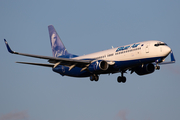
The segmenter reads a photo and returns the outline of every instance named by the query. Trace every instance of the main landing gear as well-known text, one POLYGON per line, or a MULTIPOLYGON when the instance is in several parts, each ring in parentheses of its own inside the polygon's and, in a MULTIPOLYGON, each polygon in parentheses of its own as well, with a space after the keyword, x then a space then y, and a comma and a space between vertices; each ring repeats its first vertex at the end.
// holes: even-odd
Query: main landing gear
POLYGON ((126 77, 123 76, 123 72, 124 73, 122 70, 121 75, 122 76, 118 76, 117 81, 117 82, 122 83, 120 82, 125 83, 126 81, 126 77))
MULTIPOLYGON (((118 76, 117 81, 117 82, 122 83, 120 82, 125 83, 126 81, 126 77, 123 76, 124 71, 122 71, 121 74, 121 76, 118 76)), ((92 81, 96 81, 96 83, 99 79, 99 76, 96 74, 92 74, 90 77, 91 82, 92 81)))
POLYGON ((99 80, 99 76, 96 74, 94 74, 90 76, 90 80, 93 81, 98 81, 99 80))

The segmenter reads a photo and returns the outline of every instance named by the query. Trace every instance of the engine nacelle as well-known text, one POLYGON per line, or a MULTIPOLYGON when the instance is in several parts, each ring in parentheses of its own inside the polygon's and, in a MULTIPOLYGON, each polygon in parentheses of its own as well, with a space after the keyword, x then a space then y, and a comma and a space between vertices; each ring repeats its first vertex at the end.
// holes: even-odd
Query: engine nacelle
POLYGON ((106 61, 102 60, 97 60, 99 61, 96 61, 90 64, 88 68, 89 71, 92 72, 98 72, 107 70, 109 67, 108 63, 106 61))
POLYGON ((144 64, 143 66, 141 65, 136 68, 135 67, 135 72, 139 75, 144 75, 152 73, 155 71, 155 68, 153 64, 144 64))

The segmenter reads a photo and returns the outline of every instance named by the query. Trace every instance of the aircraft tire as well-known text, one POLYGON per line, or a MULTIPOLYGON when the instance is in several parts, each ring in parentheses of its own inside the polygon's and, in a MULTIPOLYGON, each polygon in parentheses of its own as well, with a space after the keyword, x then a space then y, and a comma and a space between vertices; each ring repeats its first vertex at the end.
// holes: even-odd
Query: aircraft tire
POLYGON ((122 83, 124 83, 126 82, 126 77, 122 77, 122 81, 121 79, 122 83))
POLYGON ((95 75, 91 75, 90 78, 91 81, 96 81, 96 82, 99 80, 99 76, 94 74, 95 75))
POLYGON ((94 79, 96 82, 99 80, 99 76, 97 75, 96 76, 95 74, 94 79))
POLYGON ((160 66, 156 66, 156 70, 160 70, 160 66))
POLYGON ((90 78, 91 81, 94 81, 95 79, 94 75, 91 75, 90 78))
POLYGON ((118 76, 117 81, 117 82, 122 83, 120 82, 125 83, 126 81, 126 77, 122 76, 124 77, 118 76))
POLYGON ((118 75, 117 82, 121 83, 122 81, 121 82, 122 78, 123 77, 119 76, 118 75))

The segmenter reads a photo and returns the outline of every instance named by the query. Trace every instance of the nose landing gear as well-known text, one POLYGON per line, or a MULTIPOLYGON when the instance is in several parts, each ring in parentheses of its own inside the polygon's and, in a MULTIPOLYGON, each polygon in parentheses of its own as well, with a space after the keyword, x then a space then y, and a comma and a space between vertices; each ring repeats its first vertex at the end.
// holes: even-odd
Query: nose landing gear
POLYGON ((160 66, 155 66, 156 71, 157 70, 160 70, 160 66))
POLYGON ((160 70, 160 67, 157 62, 155 68, 156 70, 160 70))
POLYGON ((165 59, 164 60, 160 59, 158 59, 158 61, 157 59, 155 63, 156 63, 155 69, 158 70, 160 70, 160 66, 157 64, 164 61, 165 59))

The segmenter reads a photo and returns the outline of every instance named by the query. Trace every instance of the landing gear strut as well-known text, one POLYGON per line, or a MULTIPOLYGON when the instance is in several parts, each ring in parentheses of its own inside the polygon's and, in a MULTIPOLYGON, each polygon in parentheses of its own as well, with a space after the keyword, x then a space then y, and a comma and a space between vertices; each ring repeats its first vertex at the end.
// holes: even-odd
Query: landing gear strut
POLYGON ((117 81, 117 82, 122 83, 120 82, 125 83, 126 81, 126 77, 123 76, 123 72, 124 73, 122 70, 121 75, 122 76, 118 76, 117 81))
POLYGON ((98 81, 99 80, 99 76, 95 74, 94 74, 90 76, 90 80, 93 81, 98 81))

